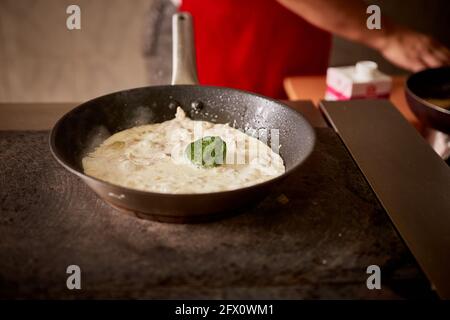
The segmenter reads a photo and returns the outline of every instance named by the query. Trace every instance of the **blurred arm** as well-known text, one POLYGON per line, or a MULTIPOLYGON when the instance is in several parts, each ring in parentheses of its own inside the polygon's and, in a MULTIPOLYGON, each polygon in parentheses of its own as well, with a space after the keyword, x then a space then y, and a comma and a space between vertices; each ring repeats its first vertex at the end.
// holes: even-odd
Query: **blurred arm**
POLYGON ((398 25, 382 16, 381 29, 369 30, 366 25, 366 21, 369 16, 366 11, 368 5, 361 0, 276 0, 281 4, 315 26, 352 41, 358 42, 379 51, 386 59, 403 68, 414 71, 429 67, 435 67, 450 64, 450 51, 434 39, 426 35, 398 25))

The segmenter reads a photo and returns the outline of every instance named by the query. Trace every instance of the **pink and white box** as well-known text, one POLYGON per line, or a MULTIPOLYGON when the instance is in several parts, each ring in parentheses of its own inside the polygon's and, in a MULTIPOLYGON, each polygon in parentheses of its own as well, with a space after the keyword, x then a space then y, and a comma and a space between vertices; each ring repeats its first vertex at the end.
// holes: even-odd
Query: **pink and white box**
POLYGON ((371 61, 360 61, 355 66, 339 67, 332 67, 328 68, 326 81, 327 87, 325 97, 326 100, 345 100, 371 98, 389 98, 392 86, 392 78, 389 76, 379 71, 376 63, 371 61))

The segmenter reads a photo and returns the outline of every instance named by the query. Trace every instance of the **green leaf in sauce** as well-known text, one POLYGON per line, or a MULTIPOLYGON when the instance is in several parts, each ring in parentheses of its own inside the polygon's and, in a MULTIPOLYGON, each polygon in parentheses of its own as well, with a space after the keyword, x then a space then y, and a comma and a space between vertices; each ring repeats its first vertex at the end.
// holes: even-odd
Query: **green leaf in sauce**
POLYGON ((210 167, 214 167, 225 163, 226 155, 226 143, 218 136, 208 136, 197 140, 191 143, 187 146, 185 151, 186 155, 190 161, 196 165, 207 168, 210 167))

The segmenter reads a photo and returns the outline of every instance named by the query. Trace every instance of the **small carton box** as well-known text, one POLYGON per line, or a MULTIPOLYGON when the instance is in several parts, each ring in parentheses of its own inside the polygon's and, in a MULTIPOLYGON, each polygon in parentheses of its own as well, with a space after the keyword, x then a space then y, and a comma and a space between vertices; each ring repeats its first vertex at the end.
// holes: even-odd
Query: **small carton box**
POLYGON ((328 68, 326 81, 327 87, 325 97, 326 100, 345 100, 371 98, 389 98, 392 86, 392 78, 389 76, 379 71, 376 63, 371 61, 360 61, 355 66, 339 67, 332 67, 328 68))

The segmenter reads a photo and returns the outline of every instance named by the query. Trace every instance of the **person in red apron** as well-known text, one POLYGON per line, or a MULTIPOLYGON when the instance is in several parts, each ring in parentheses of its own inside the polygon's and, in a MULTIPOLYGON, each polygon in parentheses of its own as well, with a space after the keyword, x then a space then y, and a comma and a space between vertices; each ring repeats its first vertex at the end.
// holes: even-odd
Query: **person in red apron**
POLYGON ((315 75, 326 74, 331 46, 331 32, 365 44, 380 51, 388 60, 407 69, 416 70, 430 66, 437 66, 448 63, 450 59, 450 52, 444 47, 425 35, 397 26, 391 22, 383 20, 383 28, 379 30, 369 30, 366 26, 366 4, 359 0, 220 0, 182 0, 179 10, 190 12, 194 17, 196 50, 199 79, 201 84, 231 87, 251 91, 275 98, 286 98, 282 84, 285 77, 293 75, 315 75))

